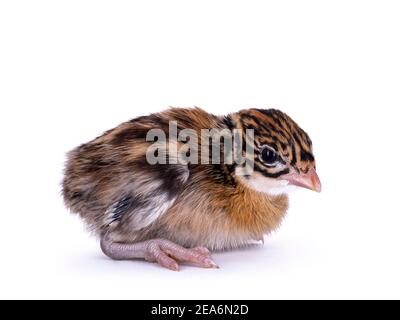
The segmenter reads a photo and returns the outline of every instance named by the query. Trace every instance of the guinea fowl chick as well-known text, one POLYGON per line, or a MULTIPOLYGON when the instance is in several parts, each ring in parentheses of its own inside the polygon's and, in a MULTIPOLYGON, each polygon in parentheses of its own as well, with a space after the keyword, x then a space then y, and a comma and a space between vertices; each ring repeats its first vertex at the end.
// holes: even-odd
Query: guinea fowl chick
POLYGON ((179 270, 178 262, 192 264, 202 267, 217 267, 209 250, 219 250, 239 247, 255 240, 262 240, 264 235, 278 227, 288 208, 288 198, 286 192, 288 185, 303 187, 320 192, 321 186, 315 168, 311 139, 291 118, 281 111, 273 109, 246 109, 224 117, 212 115, 199 108, 171 108, 163 112, 140 117, 124 123, 88 143, 82 145, 69 153, 63 183, 63 196, 67 207, 82 217, 90 228, 100 237, 101 248, 106 255, 117 260, 142 258, 173 270, 179 270), (219 138, 206 145, 217 131, 234 140, 232 151, 219 144, 219 138), (238 154, 244 161, 227 161, 225 155, 238 154), (203 135, 205 129, 213 129, 211 136, 203 135))

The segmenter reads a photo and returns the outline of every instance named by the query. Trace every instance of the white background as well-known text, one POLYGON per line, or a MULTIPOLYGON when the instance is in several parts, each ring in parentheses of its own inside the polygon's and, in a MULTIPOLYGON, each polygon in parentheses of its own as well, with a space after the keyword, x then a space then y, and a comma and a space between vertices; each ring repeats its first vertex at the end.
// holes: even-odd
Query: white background
POLYGON ((397 1, 187 1, 3 1, 0 5, 0 105, 1 165, 0 298, 254 298, 400 298, 400 250, 399 169, 400 45, 400 7, 397 1), (60 184, 65 152, 128 119, 154 111, 160 111, 171 105, 185 107, 197 105, 210 112, 223 114, 248 107, 277 107, 285 111, 309 133, 313 141, 323 192, 298 191, 291 196, 291 208, 281 228, 266 238, 265 246, 213 255, 222 269, 210 270, 185 266, 177 273, 162 269, 154 264, 138 261, 114 262, 103 256, 95 239, 89 236, 80 220, 65 209, 60 196, 60 184))

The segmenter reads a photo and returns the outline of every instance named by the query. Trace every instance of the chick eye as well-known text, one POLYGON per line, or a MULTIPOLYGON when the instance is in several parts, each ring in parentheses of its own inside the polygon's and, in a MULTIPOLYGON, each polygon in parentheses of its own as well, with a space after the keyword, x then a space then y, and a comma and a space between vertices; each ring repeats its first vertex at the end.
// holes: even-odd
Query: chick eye
POLYGON ((264 162, 269 165, 273 165, 274 164, 278 161, 278 157, 277 153, 273 150, 267 147, 262 150, 261 157, 264 162))

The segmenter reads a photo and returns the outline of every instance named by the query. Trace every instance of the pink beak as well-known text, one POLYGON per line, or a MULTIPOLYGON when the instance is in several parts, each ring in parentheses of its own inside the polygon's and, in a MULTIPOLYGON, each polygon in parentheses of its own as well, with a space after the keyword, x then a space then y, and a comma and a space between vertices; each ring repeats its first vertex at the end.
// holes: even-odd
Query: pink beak
POLYGON ((292 185, 293 185, 309 189, 317 192, 321 192, 321 183, 315 169, 311 169, 306 173, 291 173, 281 176, 281 179, 287 180, 291 186, 292 185))

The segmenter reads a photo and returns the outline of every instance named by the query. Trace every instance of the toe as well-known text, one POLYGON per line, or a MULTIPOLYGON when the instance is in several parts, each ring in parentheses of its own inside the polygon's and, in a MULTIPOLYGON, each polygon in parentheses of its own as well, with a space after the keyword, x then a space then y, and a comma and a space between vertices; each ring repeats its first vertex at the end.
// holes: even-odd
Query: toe
POLYGON ((202 263, 205 267, 210 268, 217 268, 218 270, 219 266, 210 258, 207 258, 203 260, 202 263))
POLYGON ((191 250, 193 250, 199 253, 207 256, 211 256, 211 252, 205 247, 196 247, 191 250))
POLYGON ((201 267, 208 268, 218 268, 218 265, 212 260, 209 251, 206 255, 204 249, 200 254, 199 249, 187 249, 177 245, 173 244, 174 245, 167 245, 161 248, 166 254, 182 262, 190 263, 201 267))
POLYGON ((173 271, 179 271, 179 266, 177 262, 171 258, 166 255, 162 255, 164 256, 160 256, 160 257, 157 261, 157 262, 160 266, 164 267, 173 271))
POLYGON ((156 262, 161 266, 168 269, 175 271, 179 271, 179 266, 177 262, 161 250, 159 246, 155 245, 148 247, 147 255, 146 255, 145 259, 148 261, 156 262))

